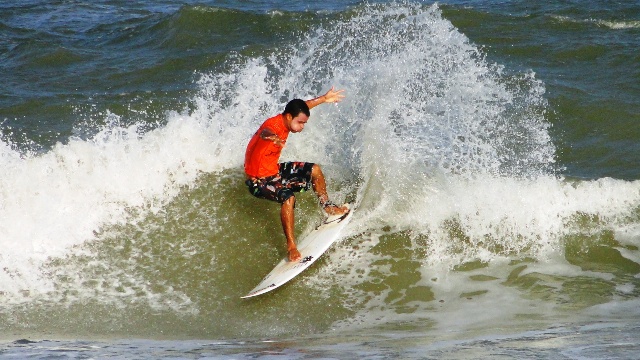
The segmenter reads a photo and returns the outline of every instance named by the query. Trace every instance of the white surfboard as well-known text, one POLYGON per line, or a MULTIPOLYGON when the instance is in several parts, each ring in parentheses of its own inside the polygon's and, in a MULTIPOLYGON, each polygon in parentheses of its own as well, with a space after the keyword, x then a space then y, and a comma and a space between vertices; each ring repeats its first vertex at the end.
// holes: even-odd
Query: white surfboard
POLYGON ((287 282, 306 269, 318 259, 339 237, 341 231, 349 221, 353 212, 351 208, 348 213, 341 215, 328 217, 324 222, 301 241, 297 245, 298 250, 301 254, 301 260, 294 262, 289 261, 286 256, 269 274, 267 274, 255 288, 241 298, 248 298, 266 293, 279 287, 287 282))

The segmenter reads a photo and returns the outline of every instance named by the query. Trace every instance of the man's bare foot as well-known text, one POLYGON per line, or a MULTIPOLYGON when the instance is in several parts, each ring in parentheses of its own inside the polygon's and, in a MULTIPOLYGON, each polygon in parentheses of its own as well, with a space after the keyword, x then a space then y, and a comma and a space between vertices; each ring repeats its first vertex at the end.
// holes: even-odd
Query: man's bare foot
POLYGON ((297 248, 293 248, 288 251, 289 261, 294 262, 298 261, 301 259, 301 255, 297 248))
POLYGON ((329 215, 341 215, 345 214, 349 211, 348 207, 344 205, 340 206, 330 203, 331 204, 328 204, 323 208, 325 212, 329 215))

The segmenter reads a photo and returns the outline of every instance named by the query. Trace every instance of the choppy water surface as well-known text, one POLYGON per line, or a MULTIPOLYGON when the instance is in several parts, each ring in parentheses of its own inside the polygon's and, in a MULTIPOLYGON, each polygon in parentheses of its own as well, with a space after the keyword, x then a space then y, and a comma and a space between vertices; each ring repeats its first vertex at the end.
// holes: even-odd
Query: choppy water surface
MULTIPOLYGON (((4 340, 0 356, 167 358, 341 357, 466 358, 632 358, 637 351, 640 258, 639 57, 640 6, 636 3, 555 2, 547 5, 522 2, 330 2, 312 6, 302 2, 137 2, 26 1, 0 6, 0 66, 4 75, 0 91, 0 269, 0 326, 4 340), (311 98, 334 85, 347 91, 341 104, 317 107, 305 132, 291 136, 282 158, 322 163, 334 200, 354 202, 358 208, 342 239, 306 273, 274 293, 246 301, 241 299, 286 253, 276 204, 251 198, 243 184, 242 161, 247 140, 264 119, 281 111, 288 98, 311 98)), ((299 195, 295 229, 300 237, 315 227, 321 215, 312 194, 299 195)))

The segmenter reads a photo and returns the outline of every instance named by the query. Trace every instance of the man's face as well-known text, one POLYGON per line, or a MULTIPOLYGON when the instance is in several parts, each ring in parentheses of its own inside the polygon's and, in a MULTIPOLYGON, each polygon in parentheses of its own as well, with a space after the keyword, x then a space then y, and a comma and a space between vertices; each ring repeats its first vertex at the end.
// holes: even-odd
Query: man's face
POLYGON ((296 116, 297 117, 293 117, 290 123, 290 131, 294 133, 297 133, 302 131, 309 118, 308 116, 303 113, 301 113, 296 116))

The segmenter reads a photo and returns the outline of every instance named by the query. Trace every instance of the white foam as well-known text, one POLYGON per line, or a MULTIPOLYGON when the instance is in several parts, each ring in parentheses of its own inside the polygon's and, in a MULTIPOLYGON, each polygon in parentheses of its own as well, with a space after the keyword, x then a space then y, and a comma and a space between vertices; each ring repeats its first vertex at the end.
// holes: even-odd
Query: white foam
POLYGON ((16 152, 5 149, 1 158, 3 171, 0 177, 0 194, 2 198, 0 210, 0 245, 3 249, 0 261, 3 291, 7 294, 28 290, 32 294, 49 289, 51 285, 39 269, 47 259, 62 256, 72 247, 93 239, 96 233, 104 226, 130 221, 130 208, 155 212, 183 186, 192 183, 201 171, 210 171, 221 164, 211 155, 215 149, 205 130, 191 117, 174 114, 164 127, 140 135, 136 125, 125 128, 116 126, 105 128, 89 140, 73 138, 66 144, 59 144, 44 154, 21 156, 16 152))

